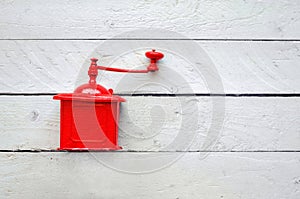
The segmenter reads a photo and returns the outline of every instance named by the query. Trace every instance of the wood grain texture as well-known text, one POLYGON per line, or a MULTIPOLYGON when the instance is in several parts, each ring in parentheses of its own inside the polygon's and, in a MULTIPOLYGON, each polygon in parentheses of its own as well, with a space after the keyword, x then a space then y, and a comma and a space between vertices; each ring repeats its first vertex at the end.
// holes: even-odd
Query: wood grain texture
POLYGON ((247 94, 278 94, 285 93, 297 96, 300 92, 300 5, 298 1, 257 1, 253 0, 239 1, 206 0, 194 1, 135 0, 123 2, 115 0, 61 1, 57 0, 45 2, 36 1, 5 0, 0 3, 0 165, 0 198, 181 198, 225 198, 236 199, 279 198, 300 199, 300 114, 300 97, 193 97, 192 93, 247 94), (51 95, 39 96, 42 93, 72 92, 74 88, 87 81, 87 70, 90 57, 99 57, 101 65, 144 68, 148 63, 143 52, 155 47, 167 55, 160 63, 160 71, 154 74, 130 75, 101 72, 98 81, 106 87, 113 87, 116 93, 126 94, 137 93, 190 94, 182 97, 165 97, 125 96, 127 102, 122 104, 119 131, 119 142, 124 149, 118 152, 74 153, 52 151, 59 147, 59 102, 53 101, 51 95), (37 96, 7 96, 20 93, 33 94, 37 96))
POLYGON ((150 161, 144 159, 152 155, 151 163, 154 164, 174 155, 174 153, 167 153, 162 156, 158 153, 31 153, 0 153, 0 198, 7 198, 120 198, 209 198, 229 198, 233 199, 242 198, 248 199, 261 198, 281 198, 298 199, 300 195, 299 189, 300 173, 300 153, 211 153, 203 159, 199 153, 187 153, 176 162, 158 171, 146 174, 142 173, 128 174, 128 168, 138 171, 149 168, 145 163, 150 161), (122 171, 113 170, 117 164, 121 166, 122 171), (104 159, 112 164, 103 165, 104 159))
POLYGON ((224 1, 220 0, 216 1, 142 1, 136 0, 127 2, 122 4, 118 1, 102 1, 91 0, 83 2, 79 1, 55 1, 47 2, 42 4, 38 1, 34 0, 27 1, 15 0, 11 1, 7 0, 1 3, 0 12, 0 38, 5 39, 16 39, 87 38, 108 38, 113 37, 140 38, 182 38, 187 37, 191 38, 204 39, 280 39, 299 39, 300 32, 299 25, 300 27, 299 3, 296 1, 285 1, 283 0, 271 2, 267 1, 224 1), (149 31, 148 28, 160 28, 164 30, 178 32, 184 36, 173 35, 172 33, 161 34, 156 31, 149 31), (142 32, 131 30, 142 29, 142 32), (124 32, 132 31, 128 33, 124 32))
MULTIPOLYGON (((125 151, 196 151, 200 150, 207 151, 290 151, 300 150, 300 136, 299 125, 300 98, 296 97, 289 98, 283 97, 244 97, 240 98, 230 97, 144 97, 130 97, 126 96, 127 102, 122 104, 119 125, 119 142, 125 151), (221 107, 224 102, 226 107, 221 107)), ((1 96, 0 101, 0 134, 1 138, 0 145, 0 150, 55 150, 59 145, 59 101, 52 101, 52 96, 1 96)))
POLYGON ((89 58, 94 56, 100 58, 99 65, 103 65, 127 68, 144 68, 149 64, 143 53, 154 47, 165 53, 165 58, 159 63, 160 69, 156 74, 124 74, 100 71, 98 81, 105 86, 113 88, 116 93, 225 93, 300 93, 300 64, 300 42, 211 42, 179 41, 127 41, 120 41, 0 41, 0 68, 1 78, 0 93, 45 93, 72 92, 74 88, 88 81, 87 71, 89 66, 89 58))

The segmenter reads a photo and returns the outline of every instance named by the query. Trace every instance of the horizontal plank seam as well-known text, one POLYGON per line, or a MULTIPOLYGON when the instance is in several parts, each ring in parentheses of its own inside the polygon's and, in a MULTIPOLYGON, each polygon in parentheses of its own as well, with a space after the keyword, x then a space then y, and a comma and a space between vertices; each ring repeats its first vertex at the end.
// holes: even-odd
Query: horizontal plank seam
POLYGON ((60 152, 79 153, 99 152, 105 152, 124 153, 137 153, 135 152, 145 153, 149 152, 150 153, 196 153, 211 153, 209 152, 216 153, 264 153, 299 153, 300 151, 300 150, 248 150, 244 151, 238 150, 226 150, 222 151, 212 150, 207 151, 203 150, 196 150, 186 151, 182 150, 170 151, 156 151, 136 150, 132 150, 112 151, 103 150, 87 151, 75 151, 55 150, 0 150, 0 153, 5 153, 9 152, 18 153, 40 153, 55 152, 62 153, 60 152))
POLYGON ((60 41, 64 40, 69 41, 75 40, 73 41, 83 40, 81 41, 90 40, 100 41, 113 40, 118 40, 116 41, 123 40, 144 40, 149 41, 147 40, 156 41, 164 40, 169 41, 195 41, 235 41, 239 42, 241 41, 252 42, 266 42, 287 41, 296 42, 300 41, 300 39, 252 39, 215 39, 203 38, 199 39, 195 38, 29 38, 11 38, 9 39, 0 39, 0 41, 22 40, 27 41, 42 41, 47 40, 45 41, 52 40, 56 40, 60 41))
MULTIPOLYGON (((125 94, 121 94, 115 93, 115 95, 126 96, 144 96, 163 97, 170 97, 191 96, 195 96, 222 97, 300 97, 300 93, 240 93, 242 94, 234 93, 229 93, 225 94, 219 93, 187 93, 177 94, 157 93, 143 93, 125 94)), ((53 96, 59 93, 0 93, 0 96, 53 96)))

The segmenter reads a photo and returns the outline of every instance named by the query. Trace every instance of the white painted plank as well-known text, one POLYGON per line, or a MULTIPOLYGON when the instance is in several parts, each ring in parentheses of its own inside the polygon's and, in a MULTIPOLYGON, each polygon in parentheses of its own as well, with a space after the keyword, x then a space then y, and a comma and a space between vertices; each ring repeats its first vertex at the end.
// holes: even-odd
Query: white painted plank
POLYGON ((19 38, 23 39, 68 38, 109 38, 113 37, 140 38, 180 38, 187 37, 191 38, 228 39, 299 39, 300 31, 300 24, 299 1, 254 1, 256 0, 234 2, 236 1, 163 1, 159 0, 153 1, 142 1, 138 0, 128 1, 121 3, 115 0, 111 1, 102 1, 91 0, 83 2, 81 1, 61 1, 57 0, 41 4, 39 1, 33 0, 28 1, 14 0, 12 1, 1 1, 0 8, 0 38, 5 39, 14 39, 19 38), (150 28, 159 28, 165 30, 177 32, 182 35, 173 34, 169 32, 159 33, 159 31, 148 30, 150 28), (142 31, 134 31, 137 29, 142 29, 142 31), (127 34, 126 31, 132 31, 127 34))
POLYGON ((165 57, 159 64, 160 70, 154 74, 124 74, 100 71, 98 81, 105 86, 113 88, 118 93, 250 93, 300 93, 300 64, 300 42, 206 42, 184 41, 147 41, 143 40, 127 41, 120 41, 0 41, 0 68, 1 78, 0 93, 43 93, 72 92, 74 88, 88 81, 87 71, 89 66, 89 58, 94 56, 100 58, 99 65, 103 65, 127 68, 137 67, 144 68, 148 65, 148 60, 143 53, 154 47, 165 53, 165 57))
MULTIPOLYGON (((283 97, 242 97, 238 98, 232 97, 133 97, 126 96, 127 102, 122 103, 119 125, 119 142, 125 151, 195 151, 199 150, 210 151, 253 151, 262 150, 267 151, 300 150, 300 120, 299 116, 300 106, 300 98, 296 97, 289 98, 283 97)), ((0 138, 0 150, 7 150, 53 150, 59 146, 59 101, 53 101, 51 96, 1 96, 0 101, 0 138)))
POLYGON ((203 159, 199 153, 187 153, 174 163, 158 170, 147 174, 142 173, 161 164, 162 160, 166 163, 173 158, 175 153, 37 153, 0 153, 0 198, 114 198, 208 198, 229 198, 233 199, 242 198, 248 199, 261 198, 281 198, 298 199, 300 195, 299 189, 300 173, 300 153, 211 153, 203 159), (131 175, 127 172, 136 172, 131 175))

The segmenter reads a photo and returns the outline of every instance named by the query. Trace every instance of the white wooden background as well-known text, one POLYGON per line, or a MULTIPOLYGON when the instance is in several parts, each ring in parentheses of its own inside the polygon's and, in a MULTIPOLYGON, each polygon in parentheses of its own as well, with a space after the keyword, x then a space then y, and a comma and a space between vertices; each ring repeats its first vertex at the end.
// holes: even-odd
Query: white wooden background
POLYGON ((0 108, 0 198, 196 198, 300 198, 300 36, 300 1, 220 1, 163 1, 159 0, 151 1, 70 1, 6 0, 0 2, 0 108), (119 142, 124 149, 118 152, 72 153, 55 151, 59 144, 59 103, 52 100, 53 94, 61 92, 72 92, 75 87, 88 80, 86 74, 89 56, 97 56, 102 64, 111 64, 115 66, 145 66, 149 61, 143 57, 143 52, 152 47, 165 51, 166 57, 160 63, 160 71, 155 74, 129 75, 102 72, 97 81, 127 98, 121 109, 119 142), (222 82, 222 88, 210 89, 205 80, 210 75, 210 81, 222 82), (214 107, 216 101, 226 106, 216 111, 214 107), (213 66, 218 76, 211 74, 209 69, 213 66), (155 31, 148 28, 161 28, 155 31), (129 96, 134 90, 135 96, 129 96), (121 57, 119 52, 126 52, 121 57))

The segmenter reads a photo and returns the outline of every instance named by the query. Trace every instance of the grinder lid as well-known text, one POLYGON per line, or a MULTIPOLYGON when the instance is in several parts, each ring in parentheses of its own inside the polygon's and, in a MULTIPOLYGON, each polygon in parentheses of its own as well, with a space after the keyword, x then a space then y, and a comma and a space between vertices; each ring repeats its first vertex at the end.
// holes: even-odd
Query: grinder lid
POLYGON ((74 93, 64 93, 58 94, 53 97, 53 99, 58 100, 69 100, 82 101, 101 102, 123 102, 127 101, 123 98, 117 95, 113 95, 113 90, 111 89, 108 90, 102 86, 98 84, 92 84, 88 83, 82 85, 75 89, 74 93))

